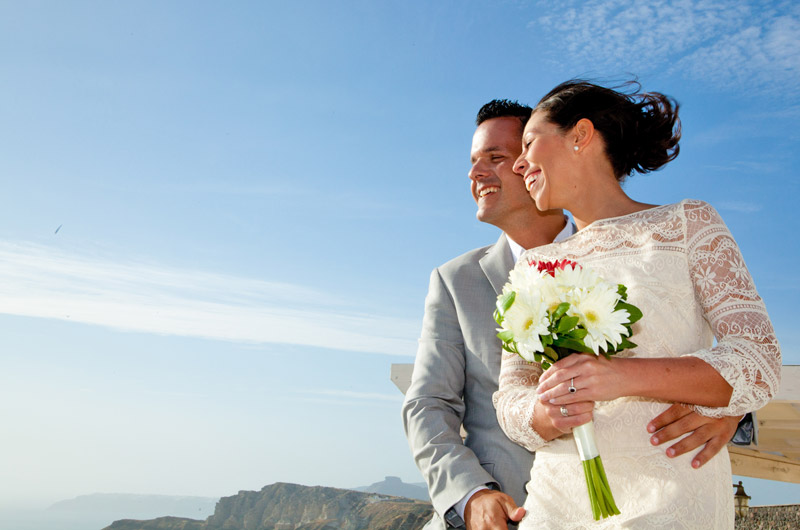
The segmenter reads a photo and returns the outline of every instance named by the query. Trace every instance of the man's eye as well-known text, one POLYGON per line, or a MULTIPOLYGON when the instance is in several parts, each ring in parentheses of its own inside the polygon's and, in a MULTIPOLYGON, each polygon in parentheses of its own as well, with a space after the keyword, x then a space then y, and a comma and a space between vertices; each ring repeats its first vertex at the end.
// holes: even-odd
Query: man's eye
POLYGON ((503 160, 505 158, 502 156, 496 155, 498 156, 492 156, 491 159, 492 162, 498 162, 503 160))

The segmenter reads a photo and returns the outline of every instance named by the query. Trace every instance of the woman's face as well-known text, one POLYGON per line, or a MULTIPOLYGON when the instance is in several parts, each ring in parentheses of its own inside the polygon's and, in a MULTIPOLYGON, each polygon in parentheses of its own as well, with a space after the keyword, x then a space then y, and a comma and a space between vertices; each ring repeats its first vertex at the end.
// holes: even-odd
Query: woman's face
POLYGON ((548 121, 546 112, 534 112, 524 128, 522 140, 522 152, 515 162, 514 171, 523 177, 527 189, 539 209, 543 211, 555 208, 569 208, 565 201, 576 187, 571 181, 570 161, 574 154, 571 143, 555 124, 548 121))

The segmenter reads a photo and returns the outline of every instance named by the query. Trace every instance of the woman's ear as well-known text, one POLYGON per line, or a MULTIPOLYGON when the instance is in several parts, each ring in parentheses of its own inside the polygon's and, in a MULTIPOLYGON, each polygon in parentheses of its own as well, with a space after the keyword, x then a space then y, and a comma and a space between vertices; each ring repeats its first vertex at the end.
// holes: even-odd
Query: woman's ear
POLYGON ((577 153, 583 151, 592 141, 595 135, 595 129, 593 123, 588 119, 582 117, 573 128, 572 134, 573 146, 573 150, 577 153))

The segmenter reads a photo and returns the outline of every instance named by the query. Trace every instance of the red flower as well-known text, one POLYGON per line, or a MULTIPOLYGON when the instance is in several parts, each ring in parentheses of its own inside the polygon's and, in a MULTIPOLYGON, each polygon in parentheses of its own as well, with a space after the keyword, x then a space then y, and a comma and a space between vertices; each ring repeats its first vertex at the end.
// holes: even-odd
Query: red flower
POLYGON ((548 262, 529 260, 528 263, 530 267, 536 266, 539 272, 544 271, 555 277, 555 269, 559 269, 563 270, 568 265, 574 269, 580 267, 577 263, 573 261, 565 259, 553 262, 548 262))

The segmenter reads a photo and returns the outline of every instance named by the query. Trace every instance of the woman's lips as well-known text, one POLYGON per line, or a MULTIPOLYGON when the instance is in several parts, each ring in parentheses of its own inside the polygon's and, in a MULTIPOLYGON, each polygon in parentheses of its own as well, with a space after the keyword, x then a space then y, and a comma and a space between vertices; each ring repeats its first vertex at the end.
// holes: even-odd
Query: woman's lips
POLYGON ((525 182, 526 189, 530 192, 533 185, 539 176, 541 172, 540 170, 536 170, 531 172, 526 175, 524 180, 525 182))

